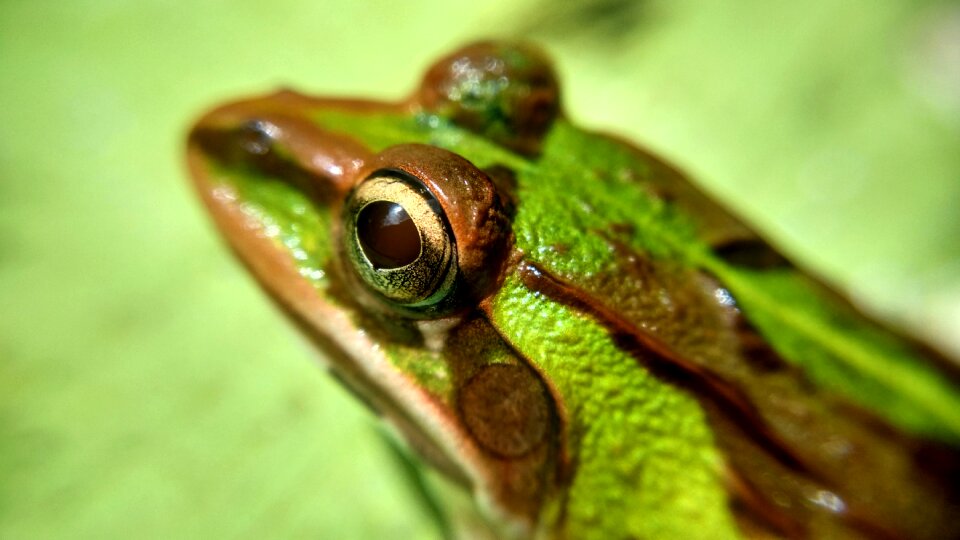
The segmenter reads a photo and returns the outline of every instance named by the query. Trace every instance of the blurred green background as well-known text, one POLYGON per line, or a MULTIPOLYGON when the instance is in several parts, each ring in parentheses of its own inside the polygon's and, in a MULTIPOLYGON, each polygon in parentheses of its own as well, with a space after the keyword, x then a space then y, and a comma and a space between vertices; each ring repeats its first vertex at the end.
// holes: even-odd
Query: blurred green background
POLYGON ((287 85, 308 93, 397 99, 412 90, 431 58, 473 38, 524 36, 540 41, 555 57, 564 82, 566 111, 580 123, 628 135, 669 158, 784 244, 790 253, 888 315, 959 351, 960 313, 960 7, 957 3, 854 0, 799 2, 605 1, 405 2, 98 0, 59 2, 2 0, 0 15, 0 538, 225 538, 246 537, 428 538, 436 534, 377 435, 375 422, 311 361, 311 353, 224 249, 188 187, 182 162, 183 136, 193 117, 222 100, 287 85))

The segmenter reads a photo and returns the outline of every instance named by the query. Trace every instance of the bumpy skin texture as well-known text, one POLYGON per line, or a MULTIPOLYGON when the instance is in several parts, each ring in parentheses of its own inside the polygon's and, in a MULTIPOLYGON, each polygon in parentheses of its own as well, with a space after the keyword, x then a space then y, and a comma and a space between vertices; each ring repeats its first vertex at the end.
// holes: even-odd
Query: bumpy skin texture
POLYGON ((624 143, 578 129, 559 117, 558 87, 542 54, 526 46, 483 42, 439 60, 411 100, 398 104, 312 99, 288 92, 225 106, 202 119, 191 136, 190 164, 201 193, 230 242, 261 282, 329 354, 337 372, 403 433, 430 462, 474 491, 489 514, 507 523, 504 533, 579 538, 717 538, 771 534, 792 537, 956 537, 960 399, 954 374, 934 355, 872 323, 823 285, 796 269, 739 221, 697 191, 681 174, 660 160, 624 143), (459 206, 455 196, 444 199, 461 253, 473 253, 463 269, 469 288, 437 321, 415 323, 401 311, 369 308, 339 244, 340 207, 347 192, 383 159, 426 171, 427 186, 467 182, 465 193, 483 193, 484 204, 459 206), (431 145, 460 155, 446 166, 442 152, 405 151, 431 145), (491 209, 489 216, 462 212, 467 207, 491 209), (417 167, 417 156, 431 155, 429 166, 417 167))

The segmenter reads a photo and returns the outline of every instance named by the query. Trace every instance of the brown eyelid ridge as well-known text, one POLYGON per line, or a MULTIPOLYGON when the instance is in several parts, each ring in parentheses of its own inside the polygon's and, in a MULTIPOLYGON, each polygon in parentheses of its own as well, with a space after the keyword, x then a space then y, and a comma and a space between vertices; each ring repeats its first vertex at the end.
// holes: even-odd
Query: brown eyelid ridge
POLYGON ((403 144, 388 148, 372 158, 359 178, 366 178, 383 169, 400 171, 420 181, 441 207, 454 236, 460 273, 464 285, 457 303, 472 305, 492 293, 500 281, 503 268, 512 243, 511 224, 501 196, 494 183, 488 176, 466 159, 450 151, 424 144, 403 144))

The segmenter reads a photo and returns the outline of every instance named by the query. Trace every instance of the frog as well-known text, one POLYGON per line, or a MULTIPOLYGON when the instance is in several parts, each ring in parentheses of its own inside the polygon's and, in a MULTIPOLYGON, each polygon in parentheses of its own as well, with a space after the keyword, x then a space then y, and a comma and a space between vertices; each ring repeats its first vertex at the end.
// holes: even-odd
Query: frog
POLYGON ((441 511, 450 537, 539 538, 960 538, 960 371, 950 357, 868 316, 823 280, 794 263, 746 223, 697 187, 678 167, 620 137, 579 128, 564 115, 557 73, 546 53, 530 43, 485 41, 466 45, 435 61, 410 97, 398 102, 309 96, 287 89, 222 105, 200 117, 188 135, 186 155, 192 183, 222 237, 273 301, 317 348, 328 370, 380 418, 416 461, 426 494, 441 507, 460 496, 466 501, 441 511))

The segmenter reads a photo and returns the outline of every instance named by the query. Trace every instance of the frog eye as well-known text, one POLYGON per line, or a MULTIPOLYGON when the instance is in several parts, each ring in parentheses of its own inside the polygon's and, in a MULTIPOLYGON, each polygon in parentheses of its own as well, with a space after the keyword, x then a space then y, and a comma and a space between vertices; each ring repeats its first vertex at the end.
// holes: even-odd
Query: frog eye
POLYGON ((426 111, 446 118, 458 125, 518 152, 528 155, 538 155, 544 138, 553 122, 560 113, 559 85, 551 63, 541 51, 527 44, 499 42, 480 42, 469 45, 438 61, 427 72, 417 96, 418 101, 426 111))
POLYGON ((401 171, 393 170, 382 170, 374 173, 356 187, 347 200, 343 215, 344 236, 347 260, 367 287, 387 300, 407 308, 424 308, 441 302, 452 289, 456 276, 457 260, 455 240, 440 204, 419 180, 401 171))
POLYGON ((341 206, 337 228, 339 264, 353 300, 363 306, 386 314, 418 319, 441 318, 468 311, 498 287, 511 252, 512 238, 510 218, 503 201, 510 186, 499 187, 490 177, 461 156, 444 149, 422 144, 401 144, 386 149, 371 158, 341 206))

